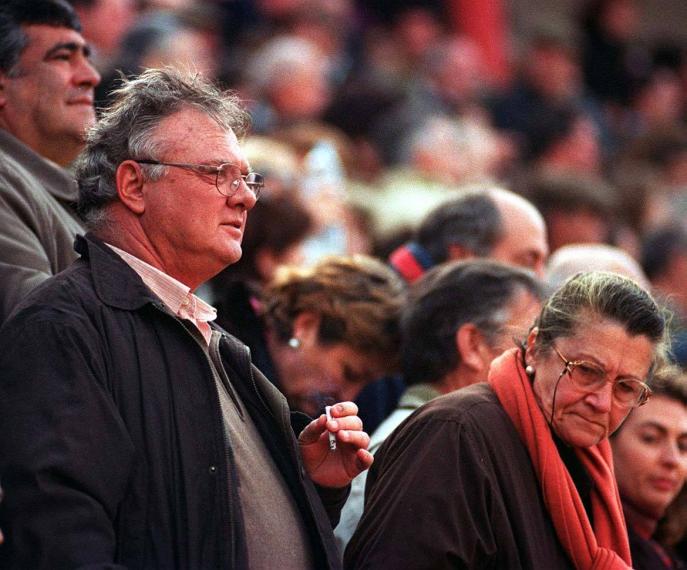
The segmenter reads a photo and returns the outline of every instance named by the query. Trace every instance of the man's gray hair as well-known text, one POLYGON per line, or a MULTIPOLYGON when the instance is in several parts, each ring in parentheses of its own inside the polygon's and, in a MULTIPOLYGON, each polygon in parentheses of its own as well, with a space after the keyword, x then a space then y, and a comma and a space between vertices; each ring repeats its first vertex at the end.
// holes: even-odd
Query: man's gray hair
MULTIPOLYGON (((245 134, 250 122, 249 116, 238 97, 233 92, 224 92, 198 74, 168 68, 147 70, 134 79, 122 79, 122 84, 113 94, 113 104, 103 111, 100 120, 88 133, 86 146, 76 163, 76 175, 79 187, 78 211, 88 227, 92 229, 99 227, 106 221, 105 207, 118 199, 115 176, 120 163, 128 159, 156 159, 163 150, 161 141, 155 139, 155 131, 162 120, 188 107, 195 108, 206 114, 222 128, 233 131, 239 139, 245 134)), ((159 179, 167 168, 163 166, 147 166, 144 171, 151 180, 159 179)))

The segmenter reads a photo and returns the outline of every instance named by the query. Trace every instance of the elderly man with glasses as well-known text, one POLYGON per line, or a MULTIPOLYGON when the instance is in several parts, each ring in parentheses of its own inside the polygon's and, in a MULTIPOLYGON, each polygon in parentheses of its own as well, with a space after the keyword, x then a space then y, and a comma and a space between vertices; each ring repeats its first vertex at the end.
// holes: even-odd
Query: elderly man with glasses
POLYGON ((330 418, 290 418, 284 398, 251 363, 248 349, 211 323, 216 311, 192 293, 199 285, 239 259, 245 221, 262 188, 262 177, 252 171, 238 142, 248 120, 236 96, 222 93, 199 78, 167 70, 150 70, 119 88, 113 105, 92 130, 76 170, 80 189, 79 209, 90 231, 74 245, 81 257, 70 268, 38 287, 0 333, 0 472, 7 496, 0 507, 0 525, 6 532, 7 543, 0 551, 2 568, 327 568, 339 565, 331 531, 352 478, 371 464, 368 442, 352 402, 333 405, 330 418))

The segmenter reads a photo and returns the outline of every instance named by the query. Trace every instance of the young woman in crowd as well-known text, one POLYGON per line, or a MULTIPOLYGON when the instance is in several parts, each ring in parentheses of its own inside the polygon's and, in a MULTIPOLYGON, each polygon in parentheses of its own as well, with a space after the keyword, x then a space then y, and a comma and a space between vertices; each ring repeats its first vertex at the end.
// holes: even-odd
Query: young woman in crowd
MULTIPOLYGON (((666 367, 658 372, 651 385, 652 397, 646 405, 633 411, 611 439, 616 476, 627 524, 634 569, 640 570, 660 570, 684 568, 684 562, 677 559, 673 552, 656 539, 656 531, 669 506, 675 501, 684 485, 687 475, 687 377, 674 367, 666 367)), ((684 506, 679 512, 672 515, 685 518, 684 506)))

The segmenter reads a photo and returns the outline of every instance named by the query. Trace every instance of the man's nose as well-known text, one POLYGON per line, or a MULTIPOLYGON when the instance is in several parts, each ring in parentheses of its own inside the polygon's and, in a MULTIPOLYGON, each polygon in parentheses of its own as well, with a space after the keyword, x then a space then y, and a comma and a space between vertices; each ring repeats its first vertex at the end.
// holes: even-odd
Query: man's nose
POLYGON ((95 68, 89 59, 85 57, 82 57, 74 78, 76 84, 82 86, 94 87, 100 83, 101 77, 99 73, 95 68))

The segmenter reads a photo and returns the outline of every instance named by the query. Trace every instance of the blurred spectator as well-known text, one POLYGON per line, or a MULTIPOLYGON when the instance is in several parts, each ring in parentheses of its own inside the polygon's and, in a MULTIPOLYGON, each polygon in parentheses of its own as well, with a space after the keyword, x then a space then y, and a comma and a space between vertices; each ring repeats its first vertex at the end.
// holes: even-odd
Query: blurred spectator
POLYGON ((474 117, 452 118, 445 115, 429 115, 417 129, 407 134, 397 146, 404 149, 405 159, 395 167, 387 170, 376 186, 354 187, 352 195, 353 201, 370 212, 377 237, 383 238, 406 228, 415 228, 426 214, 436 206, 456 193, 458 186, 494 182, 510 157, 510 148, 503 138, 482 121, 474 117))
POLYGON ((596 125, 587 114, 577 107, 569 105, 561 106, 546 106, 537 109, 536 113, 532 114, 527 130, 527 145, 523 148, 524 156, 529 168, 572 175, 593 176, 601 174, 602 159, 599 132, 596 125))
POLYGON ((289 31, 298 37, 304 38, 316 46, 328 59, 328 79, 334 85, 339 85, 346 79, 354 64, 352 51, 357 47, 353 45, 352 36, 354 22, 353 5, 352 0, 305 0, 302 6, 296 10, 288 27, 289 31))
POLYGON ((542 173, 534 176, 526 185, 525 194, 543 215, 546 224, 549 248, 552 253, 564 245, 583 243, 610 243, 617 213, 615 192, 613 188, 600 179, 585 177, 577 177, 571 174, 562 174, 542 173))
POLYGON ((445 39, 427 51, 420 67, 413 78, 409 80, 404 98, 376 121, 371 132, 387 164, 395 164, 403 159, 404 148, 399 144, 408 134, 422 128, 430 116, 443 115, 457 117, 486 116, 481 100, 486 88, 486 81, 483 74, 479 49, 474 42, 464 37, 454 36, 445 39))
POLYGON ((651 63, 648 54, 638 42, 640 18, 639 5, 635 0, 589 0, 583 12, 581 25, 583 52, 583 66, 585 83, 592 94, 603 102, 617 108, 628 105, 639 79, 645 75, 651 63))
POLYGON ((687 232, 681 224, 674 224, 657 228, 647 233, 643 238, 641 262, 645 272, 651 282, 654 291, 672 311, 674 316, 672 327, 672 350, 675 361, 683 367, 687 367, 687 292, 685 285, 687 281, 687 232))
MULTIPOLYGON (((687 478, 687 377, 678 369, 667 367, 656 373, 651 385, 653 395, 647 403, 635 410, 613 435, 610 440, 613 451, 613 461, 629 535, 633 566, 636 570, 679 569, 685 567, 685 562, 676 559, 673 552, 655 538, 658 524, 680 492, 687 478)), ((686 515, 683 505, 682 518, 686 515)))
MULTIPOLYGON (((601 109, 584 93, 576 35, 568 23, 553 20, 536 26, 520 60, 520 69, 515 84, 503 93, 497 94, 490 99, 489 106, 495 127, 505 131, 513 137, 522 157, 531 160, 539 157, 554 144, 561 141, 572 133, 579 139, 582 135, 578 124, 582 118, 586 119, 584 135, 594 131, 594 142, 597 147, 604 129, 601 109)), ((597 164, 585 164, 584 168, 598 168, 597 164)), ((588 142, 583 151, 590 154, 588 142)), ((594 148, 593 153, 598 156, 599 148, 594 148)), ((599 157, 594 155, 593 161, 598 161, 599 157)))
POLYGON ((123 42, 124 35, 135 20, 138 12, 136 0, 70 0, 80 20, 83 30, 83 36, 90 45, 93 51, 92 58, 94 64, 101 73, 109 71, 112 61, 123 42))
MULTIPOLYGON (((413 286, 409 300, 402 313, 401 326, 401 368, 403 377, 408 387, 402 396, 397 408, 372 434, 369 451, 375 453, 393 430, 416 409, 436 397, 478 382, 485 381, 491 360, 513 345, 514 339, 524 337, 539 312, 543 292, 540 284, 531 273, 492 261, 481 260, 445 264, 432 270, 413 286)), ((366 476, 359 476, 353 481, 351 491, 335 533, 342 554, 363 512, 366 476)))
POLYGON ((109 73, 104 79, 97 91, 97 98, 100 106, 106 106, 110 98, 110 91, 117 86, 120 73, 130 78, 149 68, 172 66, 199 72, 212 80, 216 71, 215 33, 208 11, 194 8, 187 12, 153 11, 142 16, 126 33, 109 73))
POLYGON ((545 225, 541 215, 531 203, 517 194, 499 187, 488 187, 464 192, 459 196, 439 205, 427 215, 417 230, 413 240, 397 249, 390 257, 391 265, 409 282, 413 282, 431 267, 451 260, 468 259, 475 257, 485 257, 532 269, 539 277, 543 276, 544 265, 548 252, 545 225))
POLYGON ((310 210, 315 223, 313 232, 304 245, 303 250, 306 263, 313 263, 325 255, 338 254, 369 253, 372 248, 371 230, 365 216, 350 199, 351 181, 349 177, 357 168, 349 139, 339 130, 320 122, 303 122, 275 132, 274 138, 292 147, 299 159, 299 178, 297 186, 303 201, 310 210))
POLYGON ((248 64, 246 80, 247 98, 252 101, 251 111, 255 133, 265 133, 301 122, 318 120, 330 101, 331 89, 329 82, 330 62, 325 54, 312 41, 293 35, 272 38, 255 53, 248 64))
POLYGON ((267 347, 276 373, 274 381, 278 383, 293 409, 317 416, 325 405, 337 401, 354 399, 364 385, 388 372, 396 370, 398 363, 398 318, 405 299, 405 286, 393 271, 377 260, 364 256, 326 258, 311 268, 282 267, 264 292, 262 311, 267 331, 267 347))
POLYGON ((637 88, 632 97, 632 106, 631 123, 627 128, 633 138, 644 133, 659 133, 667 129, 673 129, 677 125, 683 122, 685 117, 685 95, 681 81, 676 72, 667 68, 658 67, 652 70, 637 88))
POLYGON ((625 251, 616 247, 599 243, 568 244, 559 248, 549 257, 546 267, 545 281, 550 290, 555 290, 562 286, 563 282, 577 273, 587 271, 609 271, 631 278, 643 288, 648 289, 650 284, 639 263, 625 251))

